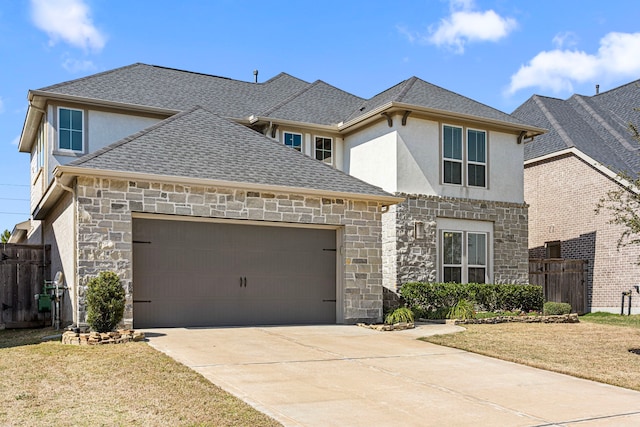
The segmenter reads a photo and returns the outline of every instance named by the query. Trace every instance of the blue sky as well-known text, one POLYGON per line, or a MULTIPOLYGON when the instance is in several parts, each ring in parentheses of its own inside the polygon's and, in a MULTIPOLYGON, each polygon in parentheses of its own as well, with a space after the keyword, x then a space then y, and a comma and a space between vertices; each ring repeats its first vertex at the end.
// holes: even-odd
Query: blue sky
POLYGON ((366 99, 412 75, 509 113, 534 94, 566 98, 575 93, 592 95, 598 83, 602 92, 640 78, 640 1, 541 0, 535 1, 479 0, 399 0, 391 1, 360 0, 324 1, 165 0, 0 0, 0 231, 28 218, 29 156, 16 150, 26 111, 27 91, 137 62, 141 62, 251 81, 256 68, 261 82, 283 71, 310 82, 319 79, 366 99))

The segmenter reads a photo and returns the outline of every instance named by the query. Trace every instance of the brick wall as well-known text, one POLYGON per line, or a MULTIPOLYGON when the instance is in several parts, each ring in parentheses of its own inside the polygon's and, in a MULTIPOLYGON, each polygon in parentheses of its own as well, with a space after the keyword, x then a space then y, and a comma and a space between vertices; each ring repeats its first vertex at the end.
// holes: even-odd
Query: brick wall
POLYGON ((437 225, 438 218, 448 218, 464 220, 486 221, 493 223, 493 283, 528 283, 527 221, 528 211, 526 205, 510 203, 418 195, 401 195, 408 198, 403 202, 390 207, 389 211, 383 214, 383 257, 384 287, 393 292, 397 291, 401 284, 413 281, 422 281, 433 282, 438 278, 437 225), (414 221, 424 222, 426 238, 418 240, 414 239, 414 221))
POLYGON ((165 184, 148 182, 79 177, 76 184, 78 225, 77 232, 79 295, 79 310, 81 323, 85 318, 84 291, 89 280, 103 270, 113 270, 119 275, 126 290, 125 324, 132 325, 133 318, 132 247, 132 212, 139 212, 201 217, 332 225, 339 226, 343 231, 343 293, 344 311, 345 323, 381 321, 382 315, 381 207, 380 203, 270 192, 260 192, 223 188, 165 184))
MULTIPOLYGON (((531 257, 540 258, 545 257, 545 242, 561 240, 561 257, 569 259, 588 259, 587 285, 588 305, 592 311, 610 311, 619 312, 621 292, 629 289, 630 285, 640 283, 640 268, 637 264, 640 253, 640 246, 617 248, 617 242, 623 230, 621 226, 609 224, 610 217, 605 211, 596 216, 595 211, 597 202, 609 191, 619 187, 616 183, 596 169, 572 154, 525 166, 525 200, 530 205, 529 214, 529 244, 531 257)), ((633 305, 637 311, 640 306, 640 299, 637 293, 633 305)))

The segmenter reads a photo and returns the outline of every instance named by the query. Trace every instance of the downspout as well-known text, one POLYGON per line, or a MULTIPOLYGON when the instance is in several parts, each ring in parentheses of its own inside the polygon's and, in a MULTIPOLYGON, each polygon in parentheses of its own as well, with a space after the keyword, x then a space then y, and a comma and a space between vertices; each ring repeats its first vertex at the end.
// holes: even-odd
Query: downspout
POLYGON ((73 236, 73 240, 72 245, 73 249, 74 289, 75 310, 74 323, 77 328, 79 325, 79 316, 80 312, 79 307, 79 291, 78 293, 79 285, 79 280, 77 272, 77 223, 76 200, 76 193, 74 189, 63 184, 57 175, 54 179, 54 185, 58 186, 65 191, 69 192, 72 196, 73 224, 73 228, 72 232, 73 236))

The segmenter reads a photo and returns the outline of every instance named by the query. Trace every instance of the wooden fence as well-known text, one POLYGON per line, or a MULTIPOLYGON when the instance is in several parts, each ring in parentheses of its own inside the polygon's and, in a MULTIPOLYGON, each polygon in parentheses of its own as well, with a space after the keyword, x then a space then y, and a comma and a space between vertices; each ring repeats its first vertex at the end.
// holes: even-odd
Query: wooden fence
POLYGON ((543 286, 545 301, 562 302, 571 304, 572 311, 582 314, 586 313, 587 307, 586 271, 587 261, 583 260, 557 259, 529 259, 529 278, 530 284, 543 286))
POLYGON ((44 315, 39 313, 34 295, 42 292, 43 285, 45 280, 50 280, 50 245, 44 245, 0 244, 0 327, 15 328, 40 326, 44 324, 44 315))

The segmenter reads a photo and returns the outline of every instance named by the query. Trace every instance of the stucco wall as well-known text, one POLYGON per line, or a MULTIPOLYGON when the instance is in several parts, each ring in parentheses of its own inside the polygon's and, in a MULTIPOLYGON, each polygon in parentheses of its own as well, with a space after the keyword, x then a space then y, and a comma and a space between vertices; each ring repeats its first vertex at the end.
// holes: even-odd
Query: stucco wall
POLYGON ((381 321, 382 315, 381 223, 381 205, 371 202, 313 197, 295 194, 257 192, 224 188, 202 187, 81 177, 77 179, 78 235, 78 277, 80 288, 79 308, 81 321, 85 320, 85 306, 82 296, 89 279, 104 270, 113 270, 120 276, 127 295, 125 323, 131 324, 134 314, 132 304, 133 287, 132 278, 132 212, 140 212, 200 217, 310 224, 334 225, 342 229, 341 274, 339 278, 343 310, 344 323, 381 321))
POLYGON ((59 270, 64 273, 65 284, 69 289, 65 292, 61 307, 61 324, 66 325, 76 322, 74 308, 77 295, 77 288, 75 285, 75 255, 74 234, 74 208, 73 197, 71 193, 66 192, 56 206, 47 216, 42 222, 43 228, 44 244, 51 244, 51 281, 59 270))
MULTIPOLYGON (((588 301, 591 311, 605 311, 620 312, 621 292, 631 289, 631 285, 640 284, 640 268, 637 264, 640 254, 640 246, 632 246, 617 248, 617 242, 624 229, 620 225, 609 224, 610 217, 608 213, 595 214, 596 203, 609 191, 619 188, 615 182, 574 155, 570 154, 550 160, 531 164, 525 167, 525 197, 530 206, 529 246, 531 258, 545 258, 545 242, 561 241, 561 257, 569 259, 588 259, 587 283, 588 287, 588 301)), ((640 295, 634 294, 633 303, 634 311, 640 313, 640 295)))
POLYGON ((418 117, 409 116, 406 126, 401 126, 401 115, 394 115, 393 127, 389 127, 386 120, 382 120, 345 138, 345 172, 388 191, 410 194, 440 195, 464 199, 488 200, 512 203, 523 203, 523 167, 524 151, 523 144, 517 144, 517 136, 481 127, 471 123, 443 122, 449 124, 487 131, 487 188, 481 188, 458 185, 442 184, 441 173, 442 166, 440 129, 443 123, 418 117))

